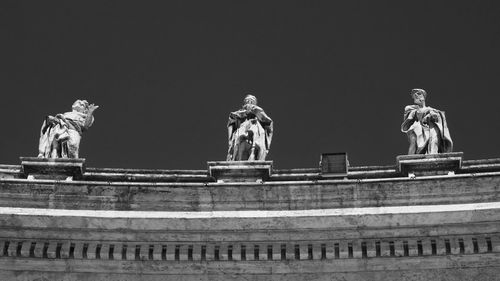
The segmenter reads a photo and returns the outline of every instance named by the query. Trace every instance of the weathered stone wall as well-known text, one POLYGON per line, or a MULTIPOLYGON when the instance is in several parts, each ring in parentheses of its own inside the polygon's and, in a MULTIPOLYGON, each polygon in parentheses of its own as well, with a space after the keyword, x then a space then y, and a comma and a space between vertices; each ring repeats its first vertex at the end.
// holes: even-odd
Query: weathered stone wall
POLYGON ((165 278, 188 280, 287 280, 397 280, 421 280, 440 277, 443 281, 452 276, 460 276, 478 280, 493 280, 500 269, 500 203, 461 204, 460 205, 369 208, 293 211, 162 212, 98 211, 57 210, 0 208, 0 222, 2 226, 0 269, 5 276, 17 276, 15 280, 31 280, 44 277, 50 280, 159 280, 165 278))
POLYGON ((491 281, 500 280, 498 262, 498 256, 492 255, 483 255, 479 256, 468 256, 457 259, 453 257, 386 258, 382 259, 322 261, 252 262, 202 262, 194 264, 185 262, 169 263, 158 261, 139 262, 107 261, 101 263, 106 264, 107 272, 92 270, 96 263, 88 260, 58 260, 46 262, 26 258, 23 263, 11 259, 1 258, 0 263, 1 267, 24 269, 21 271, 5 270, 1 272, 3 280, 34 281, 124 281, 197 280, 249 280, 256 281, 273 280, 286 281, 290 280, 341 281, 427 281, 431 280, 450 281, 462 280, 467 281, 491 281), (371 270, 360 270, 366 268, 371 270))
POLYGON ((312 169, 275 171, 268 181, 256 183, 218 183, 202 171, 171 171, 108 169, 88 169, 82 181, 25 179, 18 166, 0 165, 0 280, 244 280, 451 280, 500 280, 500 168, 497 160, 470 161, 454 175, 419 176, 412 178, 402 176, 392 167, 361 167, 351 169, 347 178, 326 179, 312 169))
POLYGON ((452 176, 432 176, 413 179, 408 178, 340 180, 300 181, 257 183, 164 183, 61 181, 39 180, 35 182, 23 179, 7 179, 0 181, 0 206, 42 208, 122 210, 165 211, 254 210, 289 210, 381 206, 416 205, 484 202, 500 201, 500 172, 476 174, 464 174, 452 176))

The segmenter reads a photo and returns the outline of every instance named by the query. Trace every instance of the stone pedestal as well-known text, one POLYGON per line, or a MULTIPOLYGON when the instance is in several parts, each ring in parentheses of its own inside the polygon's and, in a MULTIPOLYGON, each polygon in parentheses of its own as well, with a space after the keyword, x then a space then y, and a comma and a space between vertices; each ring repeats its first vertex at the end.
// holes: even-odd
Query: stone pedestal
POLYGON ((65 180, 82 179, 83 177, 85 166, 85 159, 52 159, 33 157, 20 157, 22 167, 24 175, 28 178, 37 179, 50 179, 65 180))
POLYGON ((214 161, 212 162, 208 162, 208 167, 209 175, 214 178, 219 182, 260 182, 265 181, 269 179, 272 172, 272 161, 214 161))
POLYGON ((455 152, 451 153, 446 153, 423 155, 403 155, 397 156, 397 166, 398 172, 406 176, 416 176, 439 175, 453 174, 461 168, 463 156, 463 152, 455 152))

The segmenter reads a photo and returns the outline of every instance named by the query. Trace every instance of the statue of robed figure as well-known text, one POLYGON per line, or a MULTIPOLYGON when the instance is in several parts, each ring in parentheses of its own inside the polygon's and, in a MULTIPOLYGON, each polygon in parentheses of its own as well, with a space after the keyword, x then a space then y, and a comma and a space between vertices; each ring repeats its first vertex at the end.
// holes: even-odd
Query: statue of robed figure
POLYGON ((264 111, 261 107, 257 106, 257 98, 252 95, 246 95, 242 109, 230 113, 228 123, 228 135, 229 147, 227 157, 227 161, 244 161, 265 160, 271 144, 273 133, 273 121, 264 111))
POLYGON ((409 105, 405 107, 404 116, 404 120, 401 126, 401 131, 407 134, 409 142, 409 147, 408 154, 432 154, 452 152, 453 144, 448 127, 446 119, 445 112, 439 110, 431 107, 426 106, 426 100, 427 94, 425 90, 421 89, 411 89, 411 95, 414 101, 414 105, 409 105))
POLYGON ((42 125, 40 134, 39 147, 39 152, 38 157, 43 158, 79 158, 79 148, 83 132, 87 130, 94 122, 93 112, 99 107, 93 104, 89 104, 86 100, 78 100, 73 103, 71 112, 62 113, 55 116, 47 116, 42 125))

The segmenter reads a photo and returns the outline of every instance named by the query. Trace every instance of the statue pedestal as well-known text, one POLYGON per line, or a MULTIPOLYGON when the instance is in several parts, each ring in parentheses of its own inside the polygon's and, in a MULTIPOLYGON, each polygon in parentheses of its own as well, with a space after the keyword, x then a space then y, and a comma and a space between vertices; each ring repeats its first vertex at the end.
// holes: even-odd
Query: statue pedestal
POLYGON ((79 158, 80 159, 59 158, 53 159, 33 157, 20 157, 22 169, 25 176, 30 179, 46 179, 67 180, 71 180, 75 179, 78 180, 83 178, 85 167, 85 159, 79 158))
POLYGON ((258 182, 265 181, 269 179, 272 172, 272 161, 214 161, 212 162, 207 162, 208 166, 209 175, 214 178, 219 182, 258 182))
POLYGON ((423 155, 403 155, 397 156, 397 168, 400 173, 406 176, 416 176, 439 175, 453 174, 461 168, 463 156, 463 152, 454 152, 450 153, 446 153, 423 155))

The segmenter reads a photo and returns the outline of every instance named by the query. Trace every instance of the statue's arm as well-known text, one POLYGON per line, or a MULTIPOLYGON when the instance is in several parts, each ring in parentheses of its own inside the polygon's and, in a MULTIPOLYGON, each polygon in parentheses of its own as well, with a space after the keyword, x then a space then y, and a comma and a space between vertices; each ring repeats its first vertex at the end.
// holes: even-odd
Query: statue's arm
POLYGON ((416 106, 415 106, 410 105, 405 107, 404 114, 403 122, 401 125, 401 131, 407 133, 408 131, 411 127, 414 122, 415 122, 417 109, 416 106))
POLYGON ((260 121, 266 123, 272 123, 272 119, 265 113, 263 109, 259 107, 254 105, 252 109, 252 112, 256 115, 259 120, 260 121))
POLYGON ((235 128, 235 124, 237 119, 237 114, 236 116, 235 112, 231 112, 229 115, 228 123, 227 124, 227 128, 229 145, 231 145, 232 136, 234 132, 235 128))
POLYGON ((232 126, 228 126, 227 131, 228 129, 228 139, 229 143, 231 141, 234 130, 233 131, 233 126, 231 125, 232 126))
MULTIPOLYGON (((50 125, 57 123, 57 117, 56 117, 49 115, 46 118, 46 123, 48 124, 52 124, 50 125)), ((55 115, 58 116, 62 114, 60 114, 55 115)))
POLYGON ((406 106, 404 112, 404 120, 413 120, 415 117, 417 109, 415 106, 409 105, 410 106, 406 106))
POLYGON ((429 121, 434 122, 439 122, 440 120, 440 111, 436 109, 434 109, 432 108, 429 112, 428 117, 429 121))
POLYGON ((84 128, 87 129, 93 124, 94 120, 93 114, 96 109, 100 107, 93 104, 92 103, 89 107, 85 120, 84 124, 84 128))
POLYGON ((434 123, 439 122, 440 118, 440 111, 436 109, 432 108, 429 108, 429 109, 426 113, 422 118, 422 123, 427 124, 434 122, 434 123))
POLYGON ((263 111, 261 111, 258 115, 259 119, 263 122, 268 123, 272 123, 272 119, 263 111))

